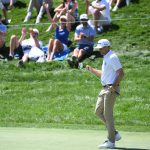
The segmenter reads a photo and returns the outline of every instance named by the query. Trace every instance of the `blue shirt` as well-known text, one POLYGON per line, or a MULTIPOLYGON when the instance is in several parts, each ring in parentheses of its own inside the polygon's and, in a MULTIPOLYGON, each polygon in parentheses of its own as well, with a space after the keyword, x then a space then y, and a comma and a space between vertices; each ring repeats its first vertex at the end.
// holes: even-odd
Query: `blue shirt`
POLYGON ((7 28, 4 24, 0 23, 0 31, 6 33, 7 29, 7 28))
POLYGON ((67 45, 68 43, 69 32, 66 28, 64 29, 63 30, 58 27, 57 26, 55 33, 55 39, 57 39, 62 42, 62 43, 67 45))
MULTIPOLYGON (((95 37, 96 33, 95 29, 88 24, 85 28, 81 23, 79 26, 78 25, 75 32, 75 36, 79 36, 81 32, 85 34, 84 35, 88 37, 91 36, 95 37)), ((81 39, 78 43, 79 44, 83 44, 92 45, 90 46, 94 45, 94 41, 89 41, 85 39, 81 39)))

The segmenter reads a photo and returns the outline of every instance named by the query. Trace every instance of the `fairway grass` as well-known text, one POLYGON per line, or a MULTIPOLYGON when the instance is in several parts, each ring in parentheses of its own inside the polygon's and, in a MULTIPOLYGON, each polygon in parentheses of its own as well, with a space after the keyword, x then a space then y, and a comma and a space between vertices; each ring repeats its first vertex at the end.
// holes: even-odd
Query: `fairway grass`
MULTIPOLYGON (((0 150, 98 150, 97 145, 105 140, 106 135, 106 131, 94 130, 77 130, 65 129, 61 129, 29 128, 0 128, 0 150)), ((138 150, 146 150, 150 149, 150 145, 149 141, 150 137, 150 132, 146 133, 147 132, 120 132, 123 138, 120 141, 116 142, 116 149, 138 150)))

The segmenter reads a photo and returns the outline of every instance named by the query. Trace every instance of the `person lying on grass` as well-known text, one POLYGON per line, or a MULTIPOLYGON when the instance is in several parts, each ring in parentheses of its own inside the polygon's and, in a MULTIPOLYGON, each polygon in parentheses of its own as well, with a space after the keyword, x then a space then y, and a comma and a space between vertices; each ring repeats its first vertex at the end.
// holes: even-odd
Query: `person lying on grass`
POLYGON ((13 58, 15 54, 18 54, 20 59, 22 59, 18 62, 18 66, 21 66, 31 58, 34 58, 38 56, 39 54, 39 57, 43 55, 44 55, 44 51, 43 53, 40 49, 42 47, 42 43, 43 42, 39 41, 38 37, 39 33, 38 29, 34 28, 35 29, 30 28, 29 30, 30 38, 26 39, 27 31, 27 29, 26 28, 22 28, 21 36, 19 40, 18 39, 16 35, 12 35, 10 41, 10 51, 9 56, 13 58), (34 52, 34 53, 32 52, 33 50, 34 52), (42 52, 39 52, 40 51, 42 52))

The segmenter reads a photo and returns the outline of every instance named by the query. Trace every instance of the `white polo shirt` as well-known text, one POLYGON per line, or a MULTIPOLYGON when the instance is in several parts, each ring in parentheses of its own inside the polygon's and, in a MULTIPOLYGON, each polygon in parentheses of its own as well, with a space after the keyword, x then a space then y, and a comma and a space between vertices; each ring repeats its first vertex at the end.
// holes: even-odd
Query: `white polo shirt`
MULTIPOLYGON (((96 0, 92 2, 92 5, 95 5, 99 7, 100 5, 101 7, 104 6, 107 8, 102 11, 99 12, 101 13, 103 17, 108 18, 109 21, 111 22, 110 12, 109 7, 109 2, 107 0, 103 0, 99 1, 96 0)), ((95 10, 92 6, 88 6, 90 7, 88 9, 90 14, 94 14, 95 10)))
POLYGON ((115 53, 110 50, 106 55, 104 55, 102 67, 102 70, 101 83, 103 86, 110 84, 113 84, 115 80, 117 75, 116 72, 118 70, 121 68, 122 68, 122 66, 119 60, 119 59, 115 53))

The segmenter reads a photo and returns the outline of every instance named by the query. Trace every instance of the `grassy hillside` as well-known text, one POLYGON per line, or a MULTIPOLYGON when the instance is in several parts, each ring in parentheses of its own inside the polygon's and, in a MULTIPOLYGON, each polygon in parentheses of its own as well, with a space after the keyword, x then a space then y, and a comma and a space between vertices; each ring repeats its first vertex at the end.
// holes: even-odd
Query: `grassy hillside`
MULTIPOLYGON (((17 60, 11 61, 0 61, 0 82, 1 80, 0 89, 0 126, 19 126, 42 127, 48 127, 55 126, 62 127, 70 125, 75 128, 82 127, 95 128, 99 127, 100 122, 94 113, 95 104, 99 91, 101 87, 99 79, 91 74, 83 70, 70 69, 66 61, 38 64, 31 62, 26 64, 25 68, 17 68, 16 65, 17 60)), ((149 0, 135 0, 127 7, 123 7, 117 12, 112 12, 112 26, 108 31, 96 36, 95 42, 96 41, 102 38, 108 38, 112 43, 112 48, 119 55, 125 71, 125 77, 121 86, 121 96, 118 97, 115 108, 115 115, 116 125, 122 129, 133 130, 150 130, 150 122, 149 118, 150 112, 150 96, 149 91, 150 87, 149 78, 150 72, 149 68, 150 60, 150 51, 149 47, 150 39, 150 20, 149 16, 150 12, 149 7, 149 0)), ((23 26, 32 27, 35 20, 36 13, 34 12, 33 17, 30 22, 32 25, 28 24, 24 25, 22 22, 24 18, 26 10, 26 7, 22 8, 17 8, 8 13, 12 21, 8 29, 7 39, 7 46, 9 42, 10 35, 15 34, 20 35, 20 31, 23 26)), ((40 31, 40 39, 47 43, 49 38, 53 37, 53 33, 46 33, 45 31, 48 26, 47 16, 44 16, 42 23, 36 26, 40 31)), ((89 64, 100 69, 102 61, 102 58, 96 58, 91 60, 89 58, 84 61, 84 64, 89 64)), ((79 12, 84 13, 84 5, 83 1, 79 0, 79 12)), ((59 4, 59 0, 54 0, 55 5, 59 4)), ((71 32, 70 39, 73 39, 73 32, 71 32)), ((25 0, 24 3, 28 2, 25 0)))

